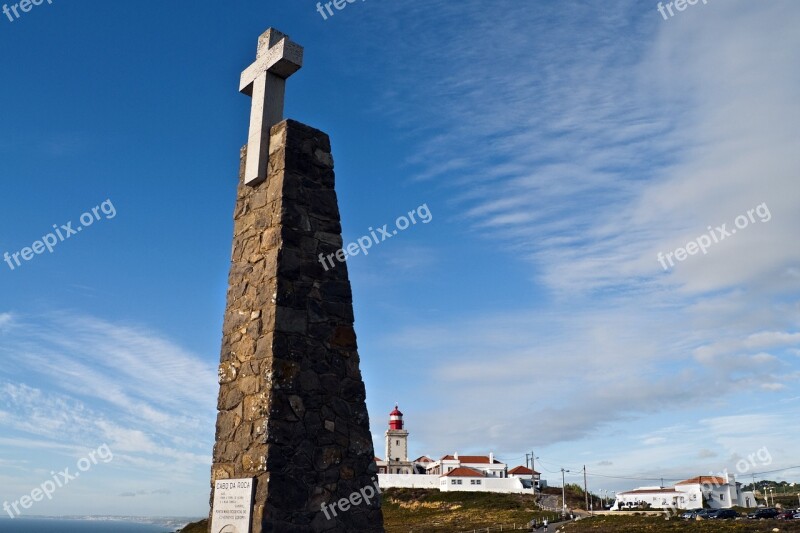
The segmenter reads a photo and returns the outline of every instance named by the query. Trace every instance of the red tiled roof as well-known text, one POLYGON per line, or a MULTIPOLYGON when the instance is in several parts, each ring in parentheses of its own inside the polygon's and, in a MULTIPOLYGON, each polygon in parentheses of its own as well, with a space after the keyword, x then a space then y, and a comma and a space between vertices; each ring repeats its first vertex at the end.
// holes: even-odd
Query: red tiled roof
POLYGON ((426 456, 422 456, 418 458, 413 462, 424 463, 429 463, 434 462, 432 459, 426 456))
MULTIPOLYGON (((442 456, 442 460, 458 460, 462 463, 479 464, 490 464, 489 457, 487 456, 460 456, 456 459, 453 455, 447 455, 443 457, 442 456)), ((493 464, 502 464, 501 462, 495 459, 493 464)))
POLYGON ((540 474, 539 472, 535 471, 523 466, 518 466, 508 471, 509 474, 520 475, 525 475, 540 474))
POLYGON ((376 456, 375 455, 374 460, 377 462, 381 462, 384 461, 380 458, 376 456))
POLYGON ((717 485, 722 485, 726 484, 725 479, 720 477, 714 476, 699 476, 694 478, 693 478, 676 483, 676 485, 706 484, 717 485))
POLYGON ((484 473, 474 469, 466 467, 459 467, 443 475, 446 477, 486 477, 484 473))

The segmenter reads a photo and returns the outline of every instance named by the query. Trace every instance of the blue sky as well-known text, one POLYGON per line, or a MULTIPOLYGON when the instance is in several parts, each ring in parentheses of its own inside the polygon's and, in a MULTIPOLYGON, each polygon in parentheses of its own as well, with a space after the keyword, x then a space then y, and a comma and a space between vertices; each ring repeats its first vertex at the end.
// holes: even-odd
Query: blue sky
MULTIPOLYGON (((702 2, 664 21, 653 2, 498 1, 356 2, 324 21, 310 0, 144 3, 52 0, 11 21, 0 16, 3 82, 0 86, 0 253, 20 251, 49 232, 110 201, 88 228, 14 268, 0 262, 0 498, 11 502, 105 443, 115 454, 29 514, 203 515, 207 512, 221 326, 229 261, 239 148, 246 142, 250 100, 237 92, 239 73, 254 60, 257 37, 272 25, 305 47, 305 66, 288 81, 286 115, 331 135, 346 243, 426 203, 434 218, 349 261, 362 363, 377 454, 382 455, 384 429, 395 400, 406 415, 412 455, 493 452, 514 466, 533 448, 547 479, 561 483, 556 469, 588 467, 591 488, 621 490, 651 481, 618 478, 679 478, 719 471, 766 447, 770 460, 749 468, 746 475, 800 465, 797 452, 800 361, 800 187, 798 183, 800 6, 791 0, 702 2), (665 270, 656 259, 748 214, 747 227, 665 270)), ((800 482, 800 468, 763 476, 800 482)))

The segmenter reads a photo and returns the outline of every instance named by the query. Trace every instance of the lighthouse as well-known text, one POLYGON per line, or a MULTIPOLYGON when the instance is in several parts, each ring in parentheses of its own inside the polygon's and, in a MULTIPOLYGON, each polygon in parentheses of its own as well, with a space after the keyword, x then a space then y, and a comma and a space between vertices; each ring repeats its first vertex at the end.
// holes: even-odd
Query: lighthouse
POLYGON ((408 458, 408 431, 404 429, 403 413, 399 409, 397 404, 394 410, 390 413, 389 420, 389 427, 385 433, 386 439, 386 459, 388 473, 395 473, 404 474, 411 473, 411 464, 408 458))

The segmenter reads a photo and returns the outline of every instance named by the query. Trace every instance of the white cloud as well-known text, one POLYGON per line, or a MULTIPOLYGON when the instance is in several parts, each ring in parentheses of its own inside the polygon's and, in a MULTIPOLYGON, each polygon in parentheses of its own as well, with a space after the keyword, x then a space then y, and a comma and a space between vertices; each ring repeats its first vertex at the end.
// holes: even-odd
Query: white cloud
POLYGON ((0 423, 17 438, 7 441, 7 446, 24 448, 34 435, 40 447, 75 455, 106 442, 115 453, 114 467, 157 467, 179 477, 210 464, 210 449, 206 449, 213 436, 217 383, 215 374, 208 364, 156 333, 141 327, 116 324, 95 318, 54 314, 36 319, 19 318, 15 330, 4 335, 0 349, 6 362, 13 366, 15 379, 23 371, 29 383, 13 383, 0 377, 0 423))
MULTIPOLYGON (((798 61, 800 8, 787 0, 764 4, 736 0, 663 22, 653 8, 632 23, 626 17, 646 10, 638 3, 594 4, 560 1, 558 11, 531 10, 503 2, 503 17, 485 19, 483 3, 458 3, 459 30, 446 33, 447 44, 414 41, 413 46, 437 50, 429 72, 401 72, 394 88, 405 95, 404 82, 427 87, 417 100, 402 100, 395 114, 405 114, 403 104, 424 110, 429 120, 418 128, 421 150, 411 160, 421 177, 453 190, 452 215, 486 239, 482 245, 499 258, 527 260, 542 301, 512 313, 484 313, 405 328, 386 340, 385 347, 403 352, 410 369, 402 382, 411 395, 426 397, 425 418, 414 422, 426 449, 451 449, 465 441, 522 450, 532 441, 544 444, 597 438, 599 429, 653 416, 674 417, 774 401, 797 389, 797 359, 786 357, 797 344, 800 248, 794 245, 800 218, 795 150, 799 140, 798 70, 785 68, 798 61), (706 233, 708 226, 732 225, 735 217, 766 202, 772 219, 759 222, 664 273, 656 257, 706 233), (504 35, 503 54, 495 54, 494 43, 474 46, 475 35, 504 35), (452 158, 459 162, 456 171, 438 163, 452 158)), ((675 460, 695 456, 715 438, 701 434, 680 453, 662 452, 675 460)), ((622 428, 620 439, 632 437, 622 428)))

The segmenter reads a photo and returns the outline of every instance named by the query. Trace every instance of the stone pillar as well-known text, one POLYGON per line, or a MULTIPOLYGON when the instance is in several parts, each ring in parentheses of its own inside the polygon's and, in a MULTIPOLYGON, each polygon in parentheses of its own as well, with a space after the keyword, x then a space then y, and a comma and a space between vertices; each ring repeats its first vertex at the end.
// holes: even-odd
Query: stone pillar
POLYGON ((222 343, 216 443, 213 456, 212 481, 228 478, 255 478, 255 498, 251 532, 383 532, 383 522, 378 494, 367 504, 361 496, 371 493, 376 484, 377 474, 354 329, 351 288, 345 262, 325 269, 317 257, 334 253, 343 246, 329 137, 324 133, 290 120, 272 126, 267 180, 254 187, 242 183, 246 148, 243 152, 235 214, 234 237, 222 343), (360 504, 323 512, 321 506, 351 497, 360 504))

